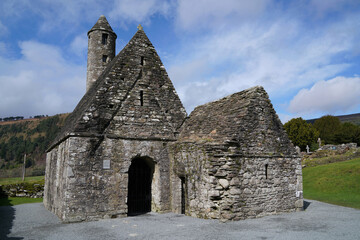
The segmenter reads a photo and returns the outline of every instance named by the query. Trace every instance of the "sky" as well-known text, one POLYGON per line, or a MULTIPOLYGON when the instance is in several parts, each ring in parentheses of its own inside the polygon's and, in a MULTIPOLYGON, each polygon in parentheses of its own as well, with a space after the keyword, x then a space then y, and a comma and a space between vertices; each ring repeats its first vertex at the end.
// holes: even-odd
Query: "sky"
POLYGON ((360 113, 360 0, 251 0, 109 0, 0 0, 0 117, 46 115, 71 112, 85 93, 86 86, 87 34, 101 15, 105 15, 117 36, 116 54, 120 51, 137 31, 137 25, 141 24, 160 57, 188 114, 197 106, 255 86, 264 86, 276 111, 283 123, 293 118, 300 117, 307 119, 317 118, 327 114, 338 115, 360 113))

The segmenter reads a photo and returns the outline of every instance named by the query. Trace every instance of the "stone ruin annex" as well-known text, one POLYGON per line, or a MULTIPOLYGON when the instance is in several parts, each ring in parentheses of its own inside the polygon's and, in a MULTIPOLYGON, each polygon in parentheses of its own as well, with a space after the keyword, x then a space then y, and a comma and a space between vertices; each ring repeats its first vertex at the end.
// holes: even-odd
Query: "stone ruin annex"
POLYGON ((172 212, 202 218, 226 220, 237 220, 299 210, 303 208, 301 159, 289 140, 265 90, 261 87, 254 87, 198 107, 188 116, 156 51, 141 26, 126 46, 115 57, 115 41, 117 37, 105 17, 101 16, 88 34, 87 92, 67 119, 65 125, 47 152, 44 201, 45 207, 56 214, 64 222, 88 221, 97 219, 128 216, 149 212, 172 212))

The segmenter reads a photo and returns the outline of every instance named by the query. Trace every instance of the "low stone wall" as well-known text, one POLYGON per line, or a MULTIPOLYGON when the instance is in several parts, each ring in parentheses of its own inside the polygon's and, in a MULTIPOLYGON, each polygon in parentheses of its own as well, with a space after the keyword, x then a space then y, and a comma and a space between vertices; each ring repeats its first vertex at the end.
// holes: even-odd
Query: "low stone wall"
POLYGON ((38 183, 24 183, 14 184, 4 185, 0 185, 0 197, 21 197, 38 198, 42 198, 44 193, 44 183, 40 182, 38 183))
POLYGON ((330 144, 322 146, 322 147, 318 149, 320 150, 339 150, 341 151, 351 149, 357 148, 357 143, 346 143, 348 144, 332 145, 330 144))

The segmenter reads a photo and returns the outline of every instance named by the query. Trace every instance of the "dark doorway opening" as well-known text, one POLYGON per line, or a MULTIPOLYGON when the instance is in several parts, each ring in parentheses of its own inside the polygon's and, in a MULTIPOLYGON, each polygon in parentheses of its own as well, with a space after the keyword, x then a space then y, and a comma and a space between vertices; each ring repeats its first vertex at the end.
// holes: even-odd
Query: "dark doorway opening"
POLYGON ((152 160, 144 158, 134 158, 129 169, 128 188, 128 198, 127 202, 128 206, 128 216, 134 216, 146 213, 151 211, 151 187, 152 177, 153 173, 150 161, 152 160))
POLYGON ((185 177, 180 177, 181 183, 181 214, 185 214, 185 196, 186 190, 185 177))

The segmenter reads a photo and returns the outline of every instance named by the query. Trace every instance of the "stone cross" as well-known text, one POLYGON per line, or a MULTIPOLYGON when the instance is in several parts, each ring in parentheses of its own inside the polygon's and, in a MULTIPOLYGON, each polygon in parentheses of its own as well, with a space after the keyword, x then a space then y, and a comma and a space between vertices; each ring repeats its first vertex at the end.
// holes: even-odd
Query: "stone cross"
POLYGON ((139 30, 143 30, 143 28, 140 23, 137 28, 139 30))
POLYGON ((321 148, 321 138, 318 138, 317 142, 319 143, 319 148, 321 148))
POLYGON ((309 149, 310 149, 308 145, 306 147, 307 153, 310 153, 309 149))

